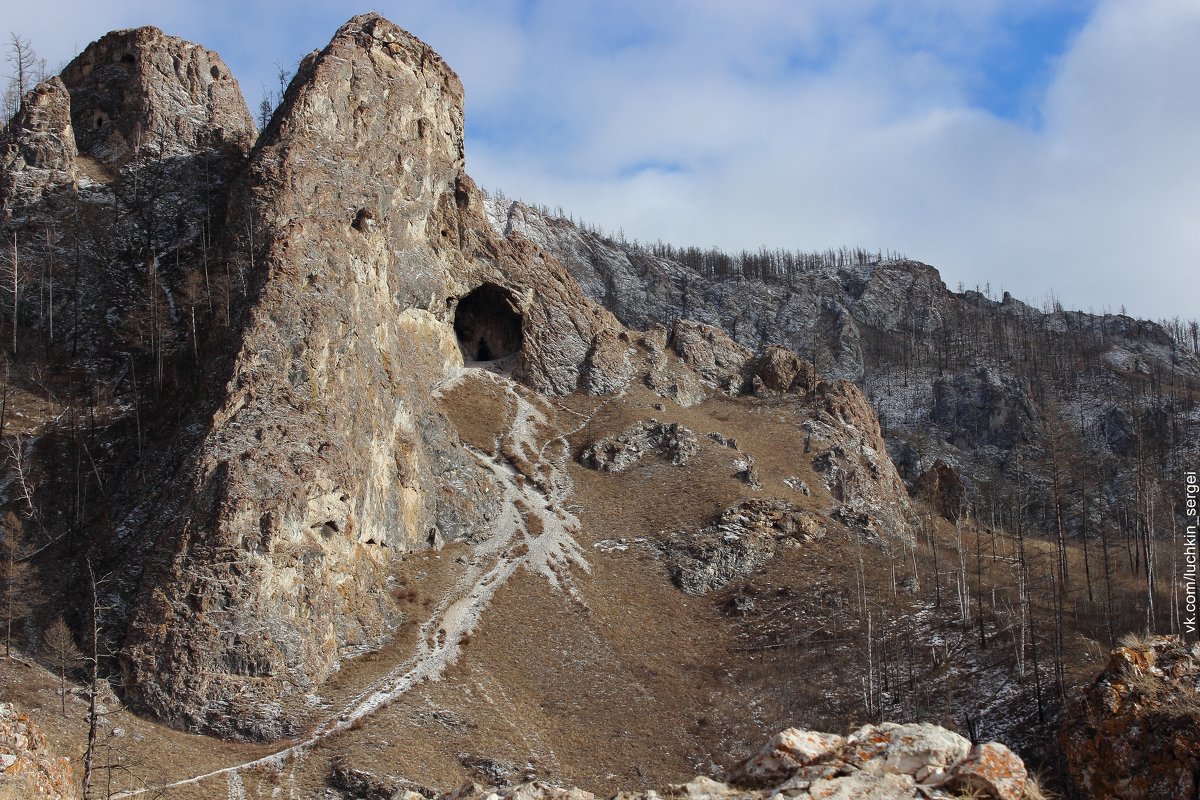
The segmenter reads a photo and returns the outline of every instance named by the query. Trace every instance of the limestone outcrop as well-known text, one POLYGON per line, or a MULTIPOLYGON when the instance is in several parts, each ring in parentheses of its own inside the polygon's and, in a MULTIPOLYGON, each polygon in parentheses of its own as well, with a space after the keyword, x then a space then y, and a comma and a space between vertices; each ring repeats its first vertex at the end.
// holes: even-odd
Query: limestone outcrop
POLYGON ((0 800, 26 800, 30 798, 46 798, 50 800, 74 800, 79 797, 77 779, 69 759, 55 755, 50 750, 45 735, 35 721, 25 714, 18 712, 11 703, 0 703, 0 800))
POLYGON ((913 512, 907 491, 887 453, 877 417, 859 388, 847 380, 822 381, 814 390, 816 412, 813 419, 802 423, 810 441, 813 468, 823 479, 832 494, 841 504, 833 514, 844 524, 880 541, 895 537, 908 541, 912 534, 913 512))
MULTIPOLYGON (((612 796, 616 800, 654 800, 658 798, 686 798, 690 800, 763 800, 782 797, 798 800, 949 800, 966 796, 988 800, 1021 800, 1031 796, 1026 768, 1020 759, 1003 745, 993 742, 973 746, 959 735, 935 725, 886 723, 865 726, 845 736, 791 728, 778 733, 760 750, 719 780, 704 776, 657 791, 622 791, 612 796)), ((436 796, 436 800, 483 800, 488 797, 509 800, 595 800, 593 792, 534 781, 490 788, 473 783, 436 796)), ((360 772, 351 776, 335 771, 335 778, 345 798, 416 800, 430 795, 429 790, 399 787, 360 772)))
POLYGON ((41 83, 23 97, 19 108, 9 127, 10 132, 0 151, 0 207, 10 217, 16 205, 36 203, 48 188, 75 181, 77 149, 71 119, 71 96, 60 78, 55 77, 41 83))
POLYGON ((822 538, 826 528, 818 515, 795 507, 783 500, 762 498, 745 501, 722 512, 708 525, 698 531, 677 531, 667 537, 662 545, 671 579, 683 592, 694 595, 703 595, 748 574, 772 557, 779 542, 788 541, 795 543, 808 542, 822 538))
POLYGON ((586 374, 603 383, 607 363, 596 351, 621 347, 622 328, 609 313, 585 298, 562 267, 527 241, 499 239, 486 224, 478 192, 463 170, 462 87, 456 75, 428 46, 377 15, 363 15, 344 25, 325 49, 306 58, 251 157, 245 177, 231 189, 234 224, 224 245, 226 257, 244 264, 251 288, 234 351, 211 408, 198 415, 205 431, 179 468, 186 491, 154 517, 159 557, 146 571, 121 658, 130 702, 177 725, 229 736, 268 738, 294 733, 312 689, 338 668, 345 653, 379 646, 400 618, 384 586, 392 554, 486 531, 500 501, 491 477, 479 470, 431 399, 435 387, 457 373, 479 343, 456 338, 455 319, 459 300, 486 285, 496 313, 520 316, 520 351, 512 355, 514 375, 544 394, 575 391, 586 374))
MULTIPOLYGON (((781 345, 757 355, 719 328, 686 319, 634 333, 591 298, 554 255, 516 230, 502 237, 487 223, 482 195, 464 171, 462 83, 431 48, 376 14, 350 19, 324 49, 305 57, 267 128, 257 135, 236 84, 217 54, 149 28, 116 32, 89 46, 62 74, 29 94, 6 142, 1 180, 6 229, 31 258, 44 246, 50 287, 69 256, 73 271, 70 342, 48 336, 54 301, 23 310, 22 327, 47 333, 47 346, 72 359, 75 384, 106 394, 110 424, 86 456, 105 504, 46 525, 95 534, 68 555, 95 559, 113 574, 108 625, 129 706, 179 728, 236 738, 267 739, 297 734, 321 702, 320 688, 349 657, 381 647, 401 624, 403 602, 388 589, 400 555, 459 539, 478 544, 531 509, 562 527, 569 515, 557 486, 507 472, 519 459, 481 464, 464 415, 453 422, 436 397, 464 375, 501 374, 501 401, 522 410, 524 434, 554 417, 558 395, 639 395, 657 409, 743 397, 805 427, 804 453, 833 490, 835 518, 884 542, 908 535, 909 506, 865 397, 851 383, 820 381, 812 364, 781 345)), ((704 592, 754 568, 780 541, 818 539, 828 518, 767 499, 734 505, 695 541, 680 542, 679 579, 704 592)), ((684 470, 707 443, 681 424, 649 421, 599 445, 586 460, 614 472, 649 452, 660 452, 684 470)), ((723 452, 748 496, 768 483, 749 452, 723 452)), ((575 456, 565 428, 540 443, 539 458, 575 456)))
MULTIPOLYGON (((528 238, 556 255, 588 292, 631 328, 670 327, 677 318, 723 330, 736 344, 754 351, 782 344, 814 365, 821 376, 854 380, 879 413, 892 457, 914 465, 942 460, 955 466, 970 493, 987 484, 1000 494, 1020 486, 1035 492, 1043 505, 1054 502, 1045 488, 1054 482, 1040 463, 1054 431, 1079 430, 1077 446, 1089 454, 1080 463, 1112 462, 1111 496, 1124 497, 1138 491, 1137 452, 1153 438, 1195 462, 1200 435, 1199 423, 1185 414, 1169 425, 1148 422, 1163 414, 1156 399, 1138 399, 1140 383, 1165 375, 1200 378, 1200 364, 1192 342, 1157 325, 1120 314, 1095 314, 1064 310, 1055 302, 1037 308, 985 287, 949 289, 935 268, 913 260, 874 253, 744 253, 741 257, 698 248, 637 244, 516 201, 498 197, 488 200, 488 217, 498 231, 528 238)), ((679 383, 677 396, 689 397, 686 384, 679 383)), ((916 468, 904 478, 914 481, 924 468, 916 468)))
POLYGON ((1085 796, 1097 800, 1182 800, 1195 797, 1200 785, 1200 645, 1186 643, 1177 637, 1155 636, 1144 639, 1130 638, 1111 652, 1105 669, 1074 703, 1060 729, 1059 739, 1071 778, 1085 796))
POLYGON ((257 134, 237 83, 216 54, 152 27, 113 32, 88 46, 63 72, 27 92, 0 148, 0 235, 16 252, 30 287, 36 272, 47 301, 25 302, 18 319, 27 336, 39 335, 56 361, 79 359, 72 367, 85 374, 84 382, 102 382, 125 390, 121 370, 129 370, 129 359, 146 353, 166 367, 158 352, 190 349, 196 357, 211 317, 227 318, 233 299, 243 292, 246 267, 219 259, 215 246, 225 226, 228 182, 243 166, 257 134))
POLYGON ((637 423, 617 436, 605 438, 588 445, 580 455, 580 462, 589 467, 607 472, 621 472, 651 454, 657 454, 676 466, 684 466, 699 450, 699 441, 692 431, 677 423, 663 423, 653 419, 637 423))

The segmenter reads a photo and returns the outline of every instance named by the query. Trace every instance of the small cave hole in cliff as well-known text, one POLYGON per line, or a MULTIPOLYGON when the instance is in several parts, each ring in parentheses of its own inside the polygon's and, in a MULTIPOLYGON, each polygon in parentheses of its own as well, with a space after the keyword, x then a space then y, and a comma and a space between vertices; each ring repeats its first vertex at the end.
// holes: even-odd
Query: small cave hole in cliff
POLYGON ((522 345, 521 315, 513 297, 509 291, 495 284, 485 283, 461 298, 458 303, 455 315, 454 328, 465 359, 469 361, 492 361, 504 358, 518 352, 522 345))
POLYGON ((360 232, 365 233, 370 232, 375 226, 375 214, 369 209, 363 208, 358 211, 352 224, 352 227, 360 232))

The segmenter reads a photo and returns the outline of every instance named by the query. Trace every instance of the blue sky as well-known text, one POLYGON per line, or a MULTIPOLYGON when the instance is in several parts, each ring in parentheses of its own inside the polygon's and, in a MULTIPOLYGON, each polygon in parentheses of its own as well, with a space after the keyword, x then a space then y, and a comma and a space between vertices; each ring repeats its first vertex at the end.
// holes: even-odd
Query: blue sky
MULTIPOLYGON (((460 74, 467 92, 467 168, 481 185, 554 207, 631 237, 729 248, 862 246, 898 250, 938 267, 949 286, 986 284, 1038 303, 1052 290, 1070 307, 1128 310, 1143 317, 1200 316, 1200 68, 1200 3, 1195 0, 684 0, 584 2, 580 0, 444 0, 440 2, 384 2, 376 9, 433 45, 460 74)), ((307 51, 323 46, 341 23, 364 8, 340 2, 230 2, 19 3, 5 0, 4 24, 28 38, 51 63, 62 62, 108 29, 151 23, 222 53, 255 109, 263 87, 275 88, 275 63, 292 65, 307 51)))

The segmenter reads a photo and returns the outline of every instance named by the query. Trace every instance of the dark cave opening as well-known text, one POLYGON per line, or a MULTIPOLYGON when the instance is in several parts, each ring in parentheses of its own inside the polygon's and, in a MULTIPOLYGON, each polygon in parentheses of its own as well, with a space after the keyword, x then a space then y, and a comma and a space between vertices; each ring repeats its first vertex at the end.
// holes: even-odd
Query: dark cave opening
POLYGON ((466 361, 490 361, 502 359, 519 351, 522 345, 521 316, 513 296, 508 290, 491 283, 485 283, 459 299, 455 314, 454 329, 466 361))

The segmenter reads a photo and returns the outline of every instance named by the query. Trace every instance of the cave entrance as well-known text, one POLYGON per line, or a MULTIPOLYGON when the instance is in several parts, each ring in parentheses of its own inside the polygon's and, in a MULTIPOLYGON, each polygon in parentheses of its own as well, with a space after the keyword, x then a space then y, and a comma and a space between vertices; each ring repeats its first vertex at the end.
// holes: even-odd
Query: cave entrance
POLYGON ((455 316, 454 328, 465 361, 492 361, 502 359, 519 351, 522 344, 522 318, 512 294, 505 288, 486 282, 458 300, 455 316))

